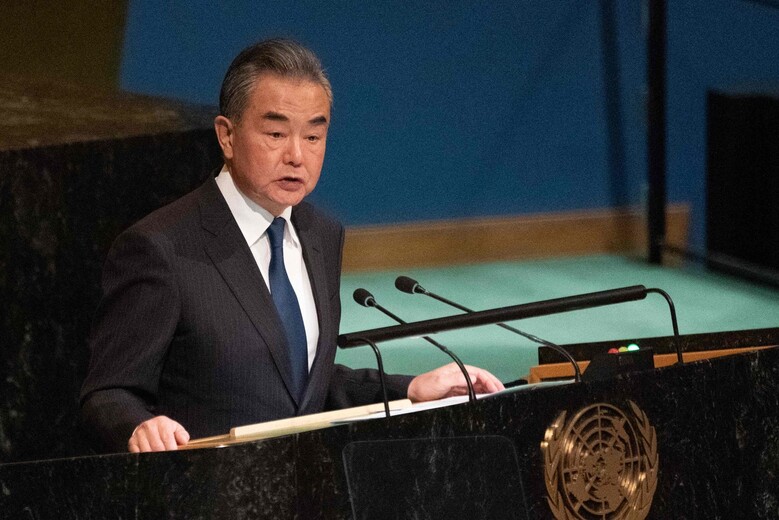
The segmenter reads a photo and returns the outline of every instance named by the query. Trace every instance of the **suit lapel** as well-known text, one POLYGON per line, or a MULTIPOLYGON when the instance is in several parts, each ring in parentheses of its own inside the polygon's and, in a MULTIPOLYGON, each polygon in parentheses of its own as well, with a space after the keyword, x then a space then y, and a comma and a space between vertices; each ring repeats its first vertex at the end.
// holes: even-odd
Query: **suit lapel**
POLYGON ((310 372, 308 384, 301 407, 305 408, 312 398, 325 392, 329 383, 330 367, 331 367, 334 348, 326 338, 334 337, 333 324, 330 318, 332 314, 327 286, 327 272, 319 236, 313 228, 306 212, 301 207, 293 209, 292 220, 302 246, 304 259, 314 298, 317 311, 319 330, 319 336, 316 356, 310 372))
POLYGON ((295 399, 292 389, 291 366, 284 332, 272 299, 251 252, 215 182, 212 180, 204 186, 204 192, 199 201, 203 228, 214 236, 205 242, 204 249, 246 313, 269 350, 291 398, 295 399))

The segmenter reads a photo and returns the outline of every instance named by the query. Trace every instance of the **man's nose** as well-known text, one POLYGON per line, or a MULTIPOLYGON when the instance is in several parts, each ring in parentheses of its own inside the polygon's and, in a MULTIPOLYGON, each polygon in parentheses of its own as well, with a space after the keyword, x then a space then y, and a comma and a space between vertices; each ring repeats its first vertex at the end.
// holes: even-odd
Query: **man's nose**
POLYGON ((286 164, 289 164, 293 166, 299 166, 302 162, 302 155, 301 142, 300 138, 296 137, 291 137, 286 144, 284 160, 286 164))

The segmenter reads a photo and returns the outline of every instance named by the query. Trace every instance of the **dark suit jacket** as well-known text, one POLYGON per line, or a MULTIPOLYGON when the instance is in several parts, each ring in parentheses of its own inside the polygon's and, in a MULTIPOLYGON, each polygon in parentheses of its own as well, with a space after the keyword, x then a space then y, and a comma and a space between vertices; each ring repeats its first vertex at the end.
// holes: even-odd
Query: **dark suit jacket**
MULTIPOLYGON (((371 370, 352 370, 334 364, 340 312, 339 284, 344 231, 341 225, 304 202, 293 208, 292 220, 299 235, 319 317, 320 337, 305 396, 297 403, 290 391, 290 365, 282 325, 253 256, 213 178, 195 191, 144 218, 119 236, 108 255, 103 274, 103 293, 90 340, 91 357, 88 374, 81 392, 82 419, 88 429, 97 434, 102 450, 124 450, 135 426, 156 415, 166 415, 181 423, 194 438, 225 433, 235 426, 312 413, 335 407, 353 406, 381 400, 377 374, 371 370)), ((389 378, 391 398, 404 397, 410 378, 399 376, 389 378)))

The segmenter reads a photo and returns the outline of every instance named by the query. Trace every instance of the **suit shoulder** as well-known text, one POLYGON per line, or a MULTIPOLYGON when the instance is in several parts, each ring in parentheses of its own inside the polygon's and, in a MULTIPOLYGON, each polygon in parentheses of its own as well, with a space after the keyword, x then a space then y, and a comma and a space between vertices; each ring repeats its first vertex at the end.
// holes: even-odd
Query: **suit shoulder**
POLYGON ((201 201, 213 195, 213 191, 218 189, 214 185, 211 189, 208 185, 212 180, 170 203, 150 213, 135 223, 125 231, 130 232, 139 232, 143 234, 175 234, 185 228, 189 228, 195 225, 199 225, 201 201))

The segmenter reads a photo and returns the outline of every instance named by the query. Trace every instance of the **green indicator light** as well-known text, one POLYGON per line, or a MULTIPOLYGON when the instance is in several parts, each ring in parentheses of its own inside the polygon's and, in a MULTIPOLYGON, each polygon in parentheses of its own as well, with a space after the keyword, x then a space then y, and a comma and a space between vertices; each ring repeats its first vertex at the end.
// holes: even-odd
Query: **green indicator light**
POLYGON ((639 346, 637 344, 633 343, 633 344, 628 345, 627 350, 630 351, 635 351, 639 350, 639 346))

